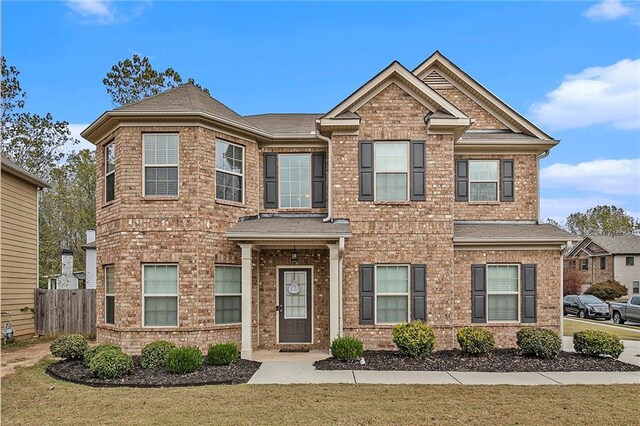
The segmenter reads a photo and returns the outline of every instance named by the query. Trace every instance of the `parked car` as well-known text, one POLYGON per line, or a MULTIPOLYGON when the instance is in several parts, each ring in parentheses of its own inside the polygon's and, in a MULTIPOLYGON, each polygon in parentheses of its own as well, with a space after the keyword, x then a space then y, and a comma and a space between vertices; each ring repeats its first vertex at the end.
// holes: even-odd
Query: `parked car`
POLYGON ((599 318, 610 319, 611 317, 608 304, 596 297, 591 295, 566 295, 563 300, 563 313, 565 316, 570 314, 576 315, 581 318, 599 318))
POLYGON ((626 303, 612 302, 609 307, 611 316, 615 324, 623 324, 628 321, 640 322, 640 296, 636 295, 631 297, 626 303))

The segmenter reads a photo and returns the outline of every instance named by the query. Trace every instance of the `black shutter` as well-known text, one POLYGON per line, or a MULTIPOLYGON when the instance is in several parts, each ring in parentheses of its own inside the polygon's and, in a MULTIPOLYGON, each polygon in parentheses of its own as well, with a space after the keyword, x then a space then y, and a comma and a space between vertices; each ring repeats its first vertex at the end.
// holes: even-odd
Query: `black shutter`
POLYGON ((514 202, 514 160, 510 159, 506 160, 501 160, 502 178, 502 182, 501 201, 506 202, 514 202))
POLYGON ((471 284, 472 290, 472 323, 483 323, 487 322, 486 315, 486 265, 471 265, 471 275, 472 280, 471 284))
POLYGON ((468 201, 468 160, 456 160, 455 165, 455 175, 456 179, 455 196, 455 201, 468 201))
POLYGON ((325 167, 325 153, 321 152, 312 154, 312 208, 323 208, 326 206, 325 195, 326 190, 325 167))
POLYGON ((278 187, 277 164, 277 153, 264 153, 264 208, 278 208, 278 187))
POLYGON ((360 265, 360 324, 365 325, 370 325, 374 324, 375 301, 374 286, 374 265, 360 265))
POLYGON ((411 265, 411 281, 412 285, 411 289, 412 311, 412 319, 417 320, 426 321, 427 317, 426 310, 426 284, 427 278, 426 265, 422 264, 417 264, 415 265, 411 265))
POLYGON ((536 323, 536 305, 537 269, 537 265, 533 264, 529 264, 527 265, 522 265, 522 317, 521 322, 526 323, 536 323))
POLYGON ((373 190, 374 172, 373 141, 367 141, 363 140, 359 142, 359 201, 374 201, 374 188, 373 190))
POLYGON ((425 140, 413 140, 411 143, 411 168, 410 201, 426 201, 425 178, 425 140))

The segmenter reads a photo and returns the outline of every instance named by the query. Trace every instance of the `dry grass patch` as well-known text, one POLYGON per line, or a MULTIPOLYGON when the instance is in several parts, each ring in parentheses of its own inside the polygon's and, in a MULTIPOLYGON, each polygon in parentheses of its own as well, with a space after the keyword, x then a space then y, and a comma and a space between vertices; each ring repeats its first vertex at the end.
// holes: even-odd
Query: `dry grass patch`
POLYGON ((606 323, 612 326, 602 326, 593 321, 587 321, 568 319, 564 321, 564 328, 563 332, 565 336, 572 336, 575 332, 587 330, 595 330, 613 333, 621 339, 624 340, 629 340, 640 341, 640 328, 633 328, 626 326, 613 325, 610 323, 606 323))
POLYGON ((288 424, 421 424, 425 423, 498 424, 565 424, 574 423, 576 418, 588 418, 590 423, 609 423, 611 418, 622 424, 633 424, 637 419, 637 395, 640 391, 640 385, 604 386, 548 386, 522 387, 514 386, 406 385, 248 385, 155 389, 110 388, 99 389, 57 381, 47 376, 44 369, 52 360, 45 360, 33 367, 23 368, 2 381, 2 422, 11 425, 52 424, 61 425, 89 421, 93 424, 288 424))

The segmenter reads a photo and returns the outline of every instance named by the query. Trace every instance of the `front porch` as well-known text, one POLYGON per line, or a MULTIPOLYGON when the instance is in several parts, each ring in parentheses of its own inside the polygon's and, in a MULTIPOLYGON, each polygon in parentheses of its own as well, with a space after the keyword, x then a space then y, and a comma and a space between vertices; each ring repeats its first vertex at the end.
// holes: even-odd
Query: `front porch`
POLYGON ((351 236, 348 221, 325 222, 319 217, 257 217, 244 220, 231 227, 227 234, 229 239, 238 243, 242 251, 242 323, 241 354, 243 359, 253 359, 255 350, 328 350, 331 341, 342 333, 342 258, 345 240, 351 236))

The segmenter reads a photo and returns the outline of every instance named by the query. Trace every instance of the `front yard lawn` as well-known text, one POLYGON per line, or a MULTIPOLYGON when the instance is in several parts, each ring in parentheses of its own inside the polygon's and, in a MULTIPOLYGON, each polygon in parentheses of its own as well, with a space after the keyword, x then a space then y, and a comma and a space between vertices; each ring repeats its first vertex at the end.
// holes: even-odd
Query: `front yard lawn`
POLYGON ((593 386, 520 386, 400 385, 246 385, 143 389, 127 388, 95 388, 57 381, 43 371, 52 361, 48 359, 33 367, 23 368, 2 380, 2 422, 13 425, 52 424, 58 425, 86 423, 139 425, 150 424, 420 424, 428 423, 451 424, 570 424, 579 419, 589 419, 589 423, 609 424, 613 417, 619 424, 634 424, 637 420, 639 385, 593 386))
POLYGON ((634 329, 630 327, 614 325, 610 322, 604 323, 612 327, 599 325, 596 321, 588 320, 582 320, 564 319, 564 336, 573 336, 574 333, 579 331, 590 330, 588 329, 614 333, 618 337, 623 340, 631 340, 640 341, 640 327, 634 329))

